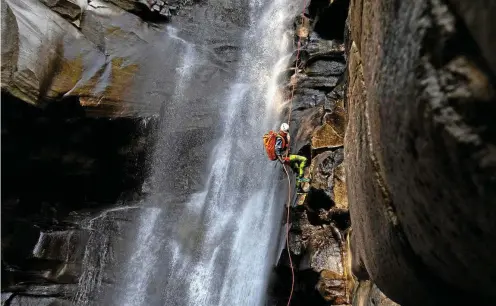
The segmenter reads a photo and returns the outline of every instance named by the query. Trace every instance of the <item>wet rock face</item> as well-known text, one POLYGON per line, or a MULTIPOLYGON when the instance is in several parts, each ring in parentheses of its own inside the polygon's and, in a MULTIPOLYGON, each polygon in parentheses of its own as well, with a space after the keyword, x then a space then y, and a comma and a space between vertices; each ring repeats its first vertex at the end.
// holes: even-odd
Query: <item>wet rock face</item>
POLYGON ((190 1, 182 1, 178 0, 174 1, 152 0, 106 0, 126 10, 137 14, 141 16, 145 19, 157 20, 163 19, 166 21, 170 19, 173 15, 177 14, 178 9, 184 4, 186 4, 190 1))
POLYGON ((115 243, 122 229, 119 223, 130 219, 123 212, 118 215, 99 216, 103 210, 113 206, 121 200, 131 202, 140 197, 142 185, 150 167, 147 155, 148 149, 154 145, 153 132, 156 128, 158 118, 117 118, 112 120, 85 117, 83 108, 75 101, 60 101, 42 110, 17 99, 6 93, 2 93, 2 292, 7 301, 4 305, 68 305, 75 296, 81 276, 85 273, 83 259, 88 260, 89 253, 103 258, 110 244, 115 243))
POLYGON ((208 101, 214 100, 213 93, 223 92, 227 79, 232 76, 246 19, 237 16, 246 16, 247 3, 239 1, 224 2, 215 1, 207 5, 201 1, 175 0, 164 1, 146 0, 5 0, 2 7, 2 44, 7 47, 2 49, 2 89, 31 104, 42 106, 69 97, 77 97, 90 116, 143 116, 157 113, 163 101, 170 101, 183 70, 177 68, 178 63, 191 64, 198 68, 191 87, 199 90, 188 92, 187 100, 199 102, 190 113, 194 115, 203 114, 208 101), (201 61, 192 64, 192 50, 201 61), (204 87, 210 89, 211 95, 205 94, 204 87))
POLYGON ((410 2, 351 0, 349 20, 349 39, 347 43, 348 79, 346 106, 348 122, 344 144, 351 219, 353 224, 352 243, 355 273, 363 279, 370 278, 386 295, 403 305, 478 304, 493 304, 496 299, 494 291, 496 268, 494 264, 495 210, 494 160, 495 124, 489 115, 495 112, 494 48, 487 30, 495 27, 495 22, 484 17, 495 12, 494 4, 483 8, 479 2, 439 1, 410 2))
MULTIPOLYGON (((305 194, 295 195, 295 204, 290 210, 289 250, 295 271, 295 287, 291 305, 347 305, 351 302, 352 278, 347 268, 348 252, 345 247, 346 233, 350 226, 344 167, 344 153, 343 146, 345 123, 343 75, 345 71, 344 48, 342 42, 331 34, 327 36, 318 33, 313 29, 319 14, 323 14, 338 8, 343 3, 329 5, 329 1, 315 4, 312 0, 309 16, 296 16, 294 30, 296 43, 300 37, 301 48, 298 63, 295 56, 283 85, 289 98, 294 87, 291 115, 292 153, 308 156, 309 164, 305 176, 311 179, 310 183, 304 184, 305 194)), ((272 289, 273 305, 286 305, 291 286, 291 272, 287 247, 282 253, 276 270, 277 280, 272 289)))

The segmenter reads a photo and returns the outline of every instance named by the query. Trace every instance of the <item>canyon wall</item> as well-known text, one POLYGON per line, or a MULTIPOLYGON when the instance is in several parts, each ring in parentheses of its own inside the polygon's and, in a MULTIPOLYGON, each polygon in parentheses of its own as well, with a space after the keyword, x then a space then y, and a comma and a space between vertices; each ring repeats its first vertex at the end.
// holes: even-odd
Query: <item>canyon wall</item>
POLYGON ((495 112, 494 68, 495 50, 490 34, 496 23, 488 17, 496 12, 494 3, 478 1, 381 1, 353 0, 350 6, 346 33, 347 85, 345 102, 348 122, 344 144, 350 213, 352 225, 351 244, 354 274, 362 281, 372 280, 387 296, 404 305, 428 305, 493 304, 496 298, 494 291, 496 266, 493 259, 496 254, 495 242, 495 152, 494 147, 496 127, 492 116, 495 112))
POLYGON ((271 294, 273 305, 286 305, 291 289, 292 276, 291 269, 295 272, 295 282, 291 305, 347 305, 351 304, 354 280, 348 267, 350 258, 346 240, 350 227, 345 171, 346 163, 344 159, 344 133, 346 124, 344 102, 345 74, 346 66, 344 43, 344 30, 348 7, 348 1, 335 1, 331 4, 327 1, 311 1, 303 14, 296 17, 293 29, 295 50, 290 67, 281 78, 281 90, 287 99, 291 114, 290 126, 292 138, 291 153, 306 156, 308 160, 308 167, 304 176, 312 181, 303 185, 303 193, 296 194, 294 188, 291 200, 292 205, 289 209, 289 246, 282 251, 277 266, 271 294), (288 254, 288 248, 292 261, 291 265, 288 254))
MULTIPOLYGON (((295 42, 299 35, 303 41, 299 69, 290 71, 288 82, 296 85, 292 111, 292 132, 297 138, 291 150, 312 160, 307 175, 312 180, 305 195, 298 195, 291 213, 290 250, 296 265, 295 305, 399 305, 441 305, 492 304, 496 300, 493 291, 495 225, 492 221, 496 211, 494 207, 495 127, 492 116, 495 112, 494 68, 495 50, 490 34, 496 25, 489 17, 495 10, 495 5, 483 2, 442 1, 410 2, 353 0, 348 1, 312 1, 303 17, 297 17, 295 23, 295 42), (313 52, 327 46, 329 56, 320 57, 313 52), (342 62, 346 62, 347 70, 332 74, 342 62), (347 8, 346 14, 340 10, 340 4, 347 8)), ((285 277, 285 286, 278 287, 280 296, 287 298, 291 284, 288 257, 283 251, 277 272, 285 277)))
MULTIPOLYGON (((459 305, 489 305, 495 303, 495 214, 495 89, 496 52, 492 37, 496 24, 490 19, 496 12, 496 5, 482 1, 436 0, 422 1, 364 0, 313 0, 303 15, 296 17, 291 33, 296 51, 299 39, 301 51, 293 53, 290 67, 280 75, 281 95, 288 100, 294 88, 291 116, 292 152, 308 157, 306 193, 294 194, 290 215, 289 248, 296 276, 292 305, 459 305)), ((7 305, 65 305, 91 298, 98 286, 109 286, 114 281, 109 271, 86 271, 83 267, 108 262, 108 253, 99 251, 119 247, 118 237, 137 213, 136 201, 144 195, 156 127, 164 118, 164 107, 170 107, 179 73, 176 63, 185 57, 177 29, 202 48, 200 73, 194 76, 185 100, 190 102, 179 128, 171 130, 174 145, 183 157, 170 170, 178 175, 171 189, 186 193, 198 187, 209 139, 216 131, 216 104, 211 95, 224 90, 239 56, 239 42, 246 22, 244 2, 158 1, 2 0, 2 304, 7 305), (179 140, 198 137, 195 143, 181 144, 179 140), (173 27, 163 30, 163 23, 173 20, 173 27), (81 279, 92 285, 81 291, 81 279)), ((286 248, 279 257, 270 292, 272 305, 286 305, 291 285, 291 271, 286 248)))

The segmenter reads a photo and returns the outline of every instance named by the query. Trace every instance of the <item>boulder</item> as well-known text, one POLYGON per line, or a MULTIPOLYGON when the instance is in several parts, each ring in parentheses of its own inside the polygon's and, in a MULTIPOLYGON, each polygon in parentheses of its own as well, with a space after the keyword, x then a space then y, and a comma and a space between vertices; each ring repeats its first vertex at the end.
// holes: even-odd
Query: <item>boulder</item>
POLYGON ((297 223, 293 224, 292 229, 293 234, 290 235, 290 249, 299 262, 298 271, 302 276, 302 286, 306 288, 297 299, 306 296, 309 298, 313 296, 313 290, 317 291, 321 298, 331 305, 336 305, 345 304, 348 300, 349 294, 345 269, 345 251, 342 247, 341 241, 335 237, 334 230, 332 225, 312 225, 309 220, 307 212, 298 213, 297 223), (311 288, 312 283, 311 279, 315 281, 315 287, 311 288), (315 276, 307 279, 309 274, 315 276), (294 235, 294 231, 302 232, 294 235))
POLYGON ((40 0, 42 3, 53 11, 59 14, 60 16, 69 21, 76 26, 80 26, 80 23, 82 16, 83 11, 86 9, 87 3, 89 1, 81 0, 40 0))
POLYGON ((335 40, 330 40, 322 39, 316 32, 312 32, 309 37, 308 43, 305 47, 305 49, 308 53, 308 57, 317 57, 338 55, 342 55, 344 51, 344 47, 343 44, 335 40))
POLYGON ((294 95, 292 103, 292 110, 293 112, 310 108, 313 108, 319 105, 324 104, 326 98, 325 96, 325 92, 320 91, 316 89, 306 88, 301 88, 299 87, 294 91, 294 95))
POLYGON ((336 76, 317 76, 302 74, 297 74, 296 77, 295 82, 298 88, 303 88, 318 89, 323 91, 328 92, 334 88, 338 84, 339 78, 336 76))
POLYGON ((345 169, 345 163, 343 162, 333 170, 333 200, 336 208, 344 210, 348 210, 348 199, 346 182, 345 169))
POLYGON ((317 284, 317 289, 323 298, 331 305, 346 305, 348 301, 347 295, 346 284, 343 278, 342 274, 338 274, 333 271, 329 270, 323 270, 320 274, 319 280, 317 284))
POLYGON ((326 96, 326 103, 323 105, 326 109, 326 113, 324 116, 324 124, 315 130, 312 136, 312 149, 316 150, 325 148, 329 149, 343 146, 345 127, 346 123, 344 106, 343 105, 343 99, 337 99, 333 96, 326 96), (327 101, 329 101, 329 105, 327 105, 327 101))

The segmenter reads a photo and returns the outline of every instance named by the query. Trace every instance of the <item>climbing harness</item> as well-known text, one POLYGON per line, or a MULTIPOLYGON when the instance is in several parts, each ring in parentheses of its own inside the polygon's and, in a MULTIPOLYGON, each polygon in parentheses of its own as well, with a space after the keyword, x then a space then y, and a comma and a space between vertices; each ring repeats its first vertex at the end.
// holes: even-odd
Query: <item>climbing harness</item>
MULTIPOLYGON (((286 173, 288 182, 288 194, 287 209, 286 232, 286 246, 289 259, 292 277, 292 281, 290 293, 287 304, 287 306, 290 306, 294 290, 295 280, 295 275, 294 270, 289 244, 289 237, 290 227, 289 223, 290 219, 291 194, 291 182, 289 173, 285 164, 283 167, 286 173)), ((290 124, 291 118, 292 103, 293 103, 296 82, 291 82, 292 84, 291 96, 289 105, 288 118, 287 123, 290 124)), ((295 66, 294 75, 298 74, 298 63, 300 54, 301 42, 301 38, 298 34, 297 52, 295 62, 295 66)), ((304 0, 303 8, 302 13, 303 17, 307 4, 307 0, 304 0)), ((286 153, 286 159, 289 154, 289 149, 286 153)))

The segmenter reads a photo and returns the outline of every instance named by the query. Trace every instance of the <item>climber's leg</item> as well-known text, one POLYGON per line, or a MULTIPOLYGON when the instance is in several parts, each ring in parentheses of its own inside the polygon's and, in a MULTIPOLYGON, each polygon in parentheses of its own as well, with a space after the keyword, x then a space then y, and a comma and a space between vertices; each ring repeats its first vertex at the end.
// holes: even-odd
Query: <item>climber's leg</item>
POLYGON ((297 155, 289 155, 289 159, 292 166, 297 173, 299 178, 303 178, 304 174, 304 169, 306 165, 307 161, 307 158, 303 156, 297 155))

